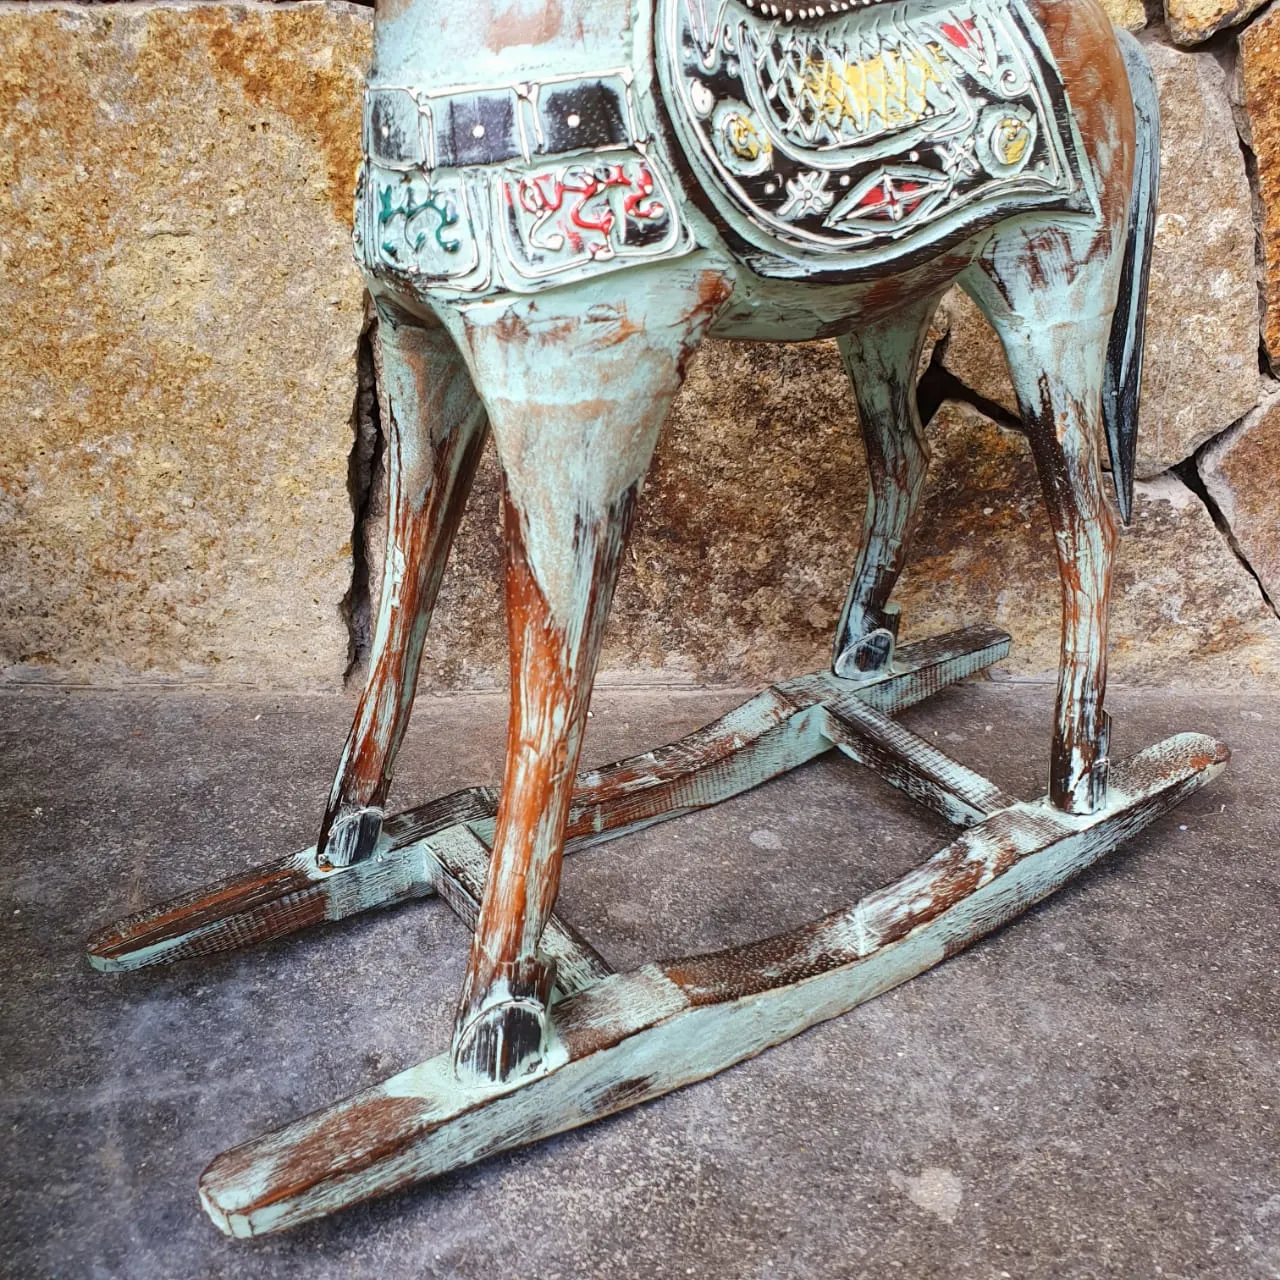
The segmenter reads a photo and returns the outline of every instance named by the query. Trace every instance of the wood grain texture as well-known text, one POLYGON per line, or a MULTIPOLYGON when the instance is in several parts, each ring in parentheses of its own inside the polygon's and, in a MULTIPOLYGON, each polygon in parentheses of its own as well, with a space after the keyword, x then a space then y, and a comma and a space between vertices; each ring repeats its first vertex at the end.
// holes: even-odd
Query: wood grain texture
POLYGON ((820 921, 755 944, 668 962, 605 978, 553 1008, 553 1046, 539 1074, 523 1082, 470 1087, 459 1084, 447 1053, 352 1098, 218 1157, 201 1179, 201 1199, 214 1221, 230 1235, 247 1236, 276 1231, 618 1111, 719 1071, 828 1018, 837 1016, 944 960, 1024 911, 1217 774, 1229 755, 1222 743, 1187 733, 1169 739, 1114 767, 1113 805, 1088 817, 1066 816, 1044 801, 1001 809, 897 882, 820 921))
POLYGON ((970 827, 1011 804, 1011 799, 991 782, 947 756, 920 737, 853 699, 843 699, 839 705, 824 705, 821 732, 851 758, 874 769, 877 774, 956 825, 970 827))
POLYGON ((891 661, 897 630, 897 616, 888 614, 889 600, 906 559, 913 524, 928 470, 929 451, 917 404, 916 377, 925 338, 941 296, 934 294, 911 303, 891 317, 872 322, 840 337, 840 351, 858 403, 858 417, 865 446, 869 484, 862 543, 835 639, 832 670, 847 677, 878 668, 891 661))
MULTIPOLYGON (((454 1031, 458 1069, 497 1081, 535 1070, 547 1045, 551 969, 538 947, 556 900, 582 734, 601 641, 636 496, 688 359, 703 339, 721 333, 783 341, 839 333, 866 435, 871 485, 863 545, 835 642, 834 671, 850 679, 892 669, 898 615, 890 604, 928 464, 913 384, 929 320, 943 291, 958 281, 990 317, 1006 346, 1057 537, 1064 615, 1059 699, 1049 792, 1053 805, 1076 814, 1102 809, 1107 800, 1106 623, 1115 527, 1097 476, 1104 373, 1115 322, 1134 353, 1141 317, 1116 301, 1148 264, 1126 248, 1145 191, 1134 187, 1135 99, 1151 87, 1128 71, 1110 22, 1096 0, 1009 0, 990 8, 910 4, 756 11, 754 3, 660 0, 638 5, 629 57, 612 42, 624 32, 607 22, 570 54, 558 3, 493 15, 485 84, 455 79, 471 51, 423 39, 427 0, 405 0, 381 12, 369 91, 354 245, 381 311, 420 317, 487 409, 504 475, 507 607, 512 686, 507 756, 492 849, 454 1031)), ((318 843, 329 862, 355 862, 375 854, 395 735, 402 730, 431 604, 427 590, 405 597, 406 635, 389 645, 389 663, 405 665, 394 715, 356 728, 337 780, 318 843)), ((857 738, 894 780, 960 822, 980 821, 974 782, 888 733, 857 738)), ((381 673, 365 693, 379 707, 401 677, 381 673)), ((424 568, 407 556, 425 582, 447 550, 447 536, 424 568)))
POLYGON ((637 275, 616 276, 607 303, 584 293, 558 299, 555 305, 510 299, 499 317, 477 312, 463 313, 457 337, 484 392, 504 477, 507 618, 511 668, 511 702, 506 759, 493 851, 457 1012, 454 1050, 460 1070, 502 1079, 534 1069, 544 1049, 550 974, 538 946, 558 893, 566 827, 603 633, 639 490, 661 427, 683 378, 684 361, 732 290, 723 272, 699 264, 654 291, 637 275))
MULTIPOLYGON (((770 689, 678 742, 579 775, 571 803, 565 849, 569 853, 729 799, 830 749, 813 722, 796 722, 798 713, 831 699, 851 696, 886 715, 895 714, 955 682, 986 668, 1008 654, 1009 636, 985 624, 931 638, 899 649, 894 672, 856 686, 822 671, 770 689)), ((311 848, 129 916, 103 930, 87 942, 90 962, 103 971, 117 972, 206 955, 282 937, 308 925, 436 892, 435 882, 417 847, 422 840, 457 824, 467 824, 482 841, 492 844, 497 806, 496 788, 480 787, 459 791, 385 819, 381 846, 369 866, 321 868, 311 848)))

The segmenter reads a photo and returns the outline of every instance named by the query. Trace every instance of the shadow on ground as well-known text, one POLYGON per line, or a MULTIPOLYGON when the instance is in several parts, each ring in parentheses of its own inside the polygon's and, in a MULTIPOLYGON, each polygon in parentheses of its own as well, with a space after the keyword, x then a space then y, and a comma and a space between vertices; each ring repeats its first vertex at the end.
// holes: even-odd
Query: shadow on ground
MULTIPOLYGON (((275 1239, 226 1242, 201 1214, 194 1191, 199 1172, 216 1152, 396 1072, 445 1046, 467 938, 449 912, 432 900, 324 928, 255 951, 117 978, 94 974, 82 957, 83 936, 112 917, 309 842, 351 708, 342 698, 29 691, 0 694, 0 941, 6 966, 0 1024, 0 1274, 24 1280, 341 1277, 710 1277, 1059 1276, 1274 1277, 1280 1274, 1280 1024, 1275 1016, 1280 920, 1280 699, 1116 694, 1117 756, 1184 728, 1220 735, 1237 753, 1225 776, 1039 909, 940 969, 719 1077, 597 1125, 275 1239)), ((944 842, 943 825, 850 764, 827 758, 727 805, 580 855, 567 866, 560 909, 619 967, 768 934, 833 908, 907 868, 944 842)), ((1051 690, 969 683, 908 714, 907 723, 1018 795, 1042 790, 1051 690)), ((498 776, 505 710, 499 698, 423 699, 398 774, 399 806, 498 776)), ((738 700, 728 694, 601 693, 587 750, 596 763, 679 736, 738 700)))

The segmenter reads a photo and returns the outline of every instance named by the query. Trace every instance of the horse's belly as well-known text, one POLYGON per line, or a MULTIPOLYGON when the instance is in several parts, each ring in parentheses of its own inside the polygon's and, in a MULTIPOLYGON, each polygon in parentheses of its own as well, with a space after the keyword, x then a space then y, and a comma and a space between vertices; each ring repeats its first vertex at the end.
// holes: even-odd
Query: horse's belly
POLYGON ((1043 38, 1020 0, 954 0, 950 3, 799 4, 796 11, 755 0, 658 0, 656 34, 658 67, 666 109, 709 212, 741 259, 762 275, 837 278, 852 272, 896 269, 1022 210, 1095 211, 1094 193, 1059 74, 1043 38))

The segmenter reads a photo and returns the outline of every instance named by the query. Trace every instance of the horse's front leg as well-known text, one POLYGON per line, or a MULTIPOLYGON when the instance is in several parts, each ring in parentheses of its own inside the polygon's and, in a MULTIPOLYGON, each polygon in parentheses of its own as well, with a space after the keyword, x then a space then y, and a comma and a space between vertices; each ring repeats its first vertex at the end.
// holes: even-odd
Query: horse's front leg
POLYGON ((1118 541, 1117 521, 1103 487, 1099 454, 1104 435, 1101 394, 1119 262, 1099 252, 1088 258, 1048 235, 1046 247, 1024 242, 1021 253, 1011 251, 1023 237, 1014 232, 1014 243, 987 258, 988 272, 1001 262, 998 287, 992 288, 992 275, 975 272, 963 282, 988 315, 1002 340, 1054 533, 1062 591, 1062 637, 1054 739, 1050 767, 1050 802, 1069 813, 1090 814, 1106 804, 1109 721, 1103 707, 1107 668, 1107 637, 1112 568, 1118 541), (1057 280, 1056 291, 1034 281, 1057 280))
POLYGON ((493 851, 456 1022, 453 1060, 463 1078, 500 1081, 537 1069, 545 1053, 553 967, 538 951, 558 890, 565 829, 601 639, 636 498, 660 428, 680 383, 684 361, 729 290, 723 275, 709 271, 619 273, 611 278, 607 304, 598 291, 570 290, 467 314, 456 326, 468 346, 480 393, 487 403, 506 480, 507 607, 513 685, 505 771, 493 851))
POLYGON ((382 593, 367 681, 333 783, 318 839, 318 856, 332 865, 350 865, 371 853, 380 832, 383 804, 413 702, 427 628, 452 539, 466 501, 486 433, 484 411, 454 340, 444 326, 380 305, 376 352, 381 413, 387 440, 388 522, 382 593))
POLYGON ((854 678, 883 670, 891 661, 898 625, 897 607, 888 603, 906 557, 911 529, 926 477, 930 454, 917 408, 916 372, 928 327, 939 302, 939 294, 909 304, 890 316, 862 326, 840 341, 840 350, 855 393, 866 451, 869 485, 862 544, 834 646, 833 669, 837 675, 854 678))

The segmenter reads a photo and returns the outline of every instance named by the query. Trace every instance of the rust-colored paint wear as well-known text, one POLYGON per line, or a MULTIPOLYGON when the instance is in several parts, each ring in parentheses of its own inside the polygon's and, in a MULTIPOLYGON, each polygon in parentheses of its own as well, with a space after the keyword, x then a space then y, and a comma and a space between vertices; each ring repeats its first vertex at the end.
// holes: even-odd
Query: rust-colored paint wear
POLYGON ((375 0, 375 20, 380 23, 392 21, 411 11, 415 0, 375 0))
POLYGON ((416 685, 416 670, 407 674, 403 668, 405 653, 413 646, 408 634, 421 625, 421 613, 432 609, 446 558, 465 508, 467 494, 484 445, 484 433, 451 435, 437 454, 431 484, 420 507, 399 503, 391 513, 393 540, 405 553, 406 565, 403 589, 390 629, 390 639, 373 663, 357 719, 369 724, 369 730, 354 746, 344 783, 344 797, 359 804, 382 805, 391 782, 390 765, 405 730, 416 685), (377 709, 366 714, 366 704, 377 709))
POLYGON ((565 838, 569 839, 630 824, 675 807, 698 807, 708 790, 705 785, 708 772, 732 762, 744 752, 753 751, 768 733, 784 722, 796 711, 779 696, 780 715, 761 719, 756 732, 744 739, 741 729, 723 721, 715 723, 672 746, 601 769, 590 783, 575 792, 565 838))
MULTIPOLYGON (((339 1175, 348 1176, 376 1164, 412 1143, 429 1125, 418 1122, 423 1110, 421 1099, 392 1097, 374 1093, 363 1099, 352 1099, 348 1106, 333 1114, 316 1113, 314 1125, 304 1141, 289 1149, 288 1157, 276 1167, 256 1203, 263 1207, 284 1202, 321 1181, 339 1175)), ((214 1174, 219 1185, 232 1186, 254 1167, 255 1144, 247 1143, 220 1156, 204 1177, 214 1174)))
POLYGON ((632 488, 608 521, 617 527, 583 539, 595 553, 586 625, 576 653, 569 645, 562 624, 551 612, 525 551, 520 515, 507 493, 503 498, 508 552, 507 603, 512 693, 505 773, 493 847, 503 855, 489 880, 477 928, 469 987, 479 996, 503 967, 518 964, 532 949, 558 894, 561 855, 536 868, 536 888, 530 893, 529 880, 540 835, 565 830, 594 665, 619 551, 629 527, 636 497, 632 488))
MULTIPOLYGON (((512 6, 510 0, 480 0, 480 7, 484 16, 485 46, 497 54, 511 47, 525 45, 541 45, 553 42, 565 31, 565 15, 562 0, 545 0, 541 4, 512 6)), ((582 30, 580 20, 576 25, 579 40, 582 30)))
MULTIPOLYGON (((865 325, 844 338, 839 346, 857 398, 864 439, 870 488, 863 539, 836 640, 836 663, 843 672, 846 652, 870 633, 890 622, 884 611, 904 564, 928 467, 928 452, 917 409, 916 370, 938 300, 936 293, 903 305, 896 318, 865 325)), ((896 634, 896 622, 889 628, 896 634)))
POLYGON ((1097 0, 1032 0, 1031 9, 1062 72, 1072 110, 1090 162, 1098 176, 1103 220, 1106 228, 1123 227, 1126 222, 1132 173, 1132 148, 1121 143, 1134 135, 1134 115, 1125 66, 1117 45, 1112 20, 1097 0))
POLYGON ((1260 233, 1263 253, 1266 312, 1264 320, 1264 340, 1274 368, 1280 368, 1280 10, 1273 6, 1249 27, 1240 38, 1240 66, 1253 150, 1257 164, 1257 183, 1262 212, 1260 233))
POLYGON ((296 50, 308 43, 300 37, 312 20, 305 7, 272 13, 270 22, 247 7, 238 21, 229 22, 218 8, 196 6, 182 12, 183 19, 204 28, 213 65, 235 81, 253 104, 287 117, 300 132, 316 141, 323 155, 328 179, 325 194, 334 217, 349 227, 353 219, 352 195, 360 162, 361 114, 360 85, 350 70, 368 63, 368 27, 352 23, 349 29, 353 39, 362 41, 359 56, 344 60, 299 59, 296 50))
MULTIPOLYGON (((313 883, 299 891, 285 894, 247 910, 229 910, 207 931, 185 940, 166 953, 160 963, 217 954, 279 939, 328 919, 329 900, 327 886, 322 883, 313 883)), ((180 932, 177 928, 170 931, 170 937, 178 937, 180 932)))
POLYGON ((202 1192, 215 1213, 234 1213, 239 1228, 273 1231, 580 1124, 715 1073, 828 1017, 836 1016, 928 969, 1041 899, 1208 780, 1208 770, 1225 759, 1225 748, 1196 734, 1167 740, 1118 767, 1126 799, 1084 825, 1070 824, 1037 807, 1002 813, 917 870, 857 906, 768 942, 665 967, 651 966, 598 983, 557 1007, 555 1019, 564 1056, 551 1071, 498 1093, 461 1089, 440 1077, 447 1061, 439 1059, 217 1159, 202 1178, 202 1192), (1008 873, 1003 889, 965 907, 967 897, 1008 873), (855 915, 866 927, 851 934, 848 926, 855 915), (263 1211, 275 1205, 286 1211, 263 1220, 263 1211), (896 956, 885 943, 907 940, 896 956), (983 868, 976 880, 961 864, 983 868))
POLYGON ((486 435, 484 414, 460 354, 443 328, 420 326, 386 317, 378 328, 383 416, 388 425, 388 461, 391 499, 388 506, 387 566, 384 572, 384 607, 390 607, 385 633, 380 624, 367 680, 344 754, 342 770, 327 807, 317 845, 323 853, 333 824, 341 813, 367 806, 382 807, 390 787, 395 758, 407 726, 417 686, 424 640, 447 560, 478 467, 486 435))
POLYGON ((689 361, 697 350, 708 327, 729 300, 734 290, 734 281, 721 270, 705 269, 699 273, 696 288, 696 300, 688 315, 686 334, 678 364, 679 381, 683 382, 689 361))
POLYGON ((603 1117, 633 1105, 649 1096, 655 1085, 655 1077, 644 1075, 620 1080, 602 1089, 590 1097, 588 1104, 591 1114, 603 1117))
POLYGON ((1119 535, 1113 510, 1102 491, 1097 461, 1100 407, 1082 401, 1061 382, 1044 375, 1039 379, 1040 407, 1025 423, 1055 538, 1062 594, 1062 659, 1049 790, 1053 803, 1071 812, 1086 812, 1105 799, 1104 759, 1108 748, 1105 714, 1102 710, 1107 670, 1107 642, 1113 562, 1119 535))
POLYGON ((550 610, 525 553, 519 513, 504 492, 504 517, 508 560, 506 592, 512 694, 504 779, 494 844, 504 852, 500 877, 491 875, 475 937, 487 940, 488 950, 473 949, 473 968, 479 981, 481 970, 514 964, 520 957, 528 909, 549 911, 558 891, 559 865, 548 868, 535 905, 529 903, 527 880, 541 823, 547 820, 563 826, 572 792, 561 784, 568 769, 569 735, 550 731, 543 717, 575 704, 572 657, 562 628, 550 610), (563 811, 555 817, 545 816, 547 804, 558 801, 563 811), (526 719, 525 708, 533 709, 534 720, 526 719))
POLYGON ((582 329, 576 336, 575 346, 579 345, 586 350, 600 350, 619 345, 628 339, 640 335, 644 329, 630 318, 625 300, 617 303, 601 303, 588 310, 583 319, 582 329))
MULTIPOLYGON (((88 942, 88 952, 103 959, 114 959, 125 953, 178 937, 233 914, 251 911, 312 887, 314 877, 292 857, 227 880, 204 892, 173 901, 156 910, 138 913, 101 932, 88 942)), ((298 903, 299 926, 325 918, 325 903, 322 891, 314 903, 298 903)))
POLYGON ((694 1008, 757 995, 777 985, 798 982, 833 967, 851 964, 896 941, 942 915, 985 883, 1009 869, 1022 855, 1061 834, 1061 829, 1019 809, 1002 811, 959 839, 902 879, 870 895, 854 908, 845 908, 801 928, 751 944, 664 963, 663 974, 680 988, 694 1008), (833 945, 831 938, 848 932, 844 927, 856 911, 866 940, 862 947, 833 945))

